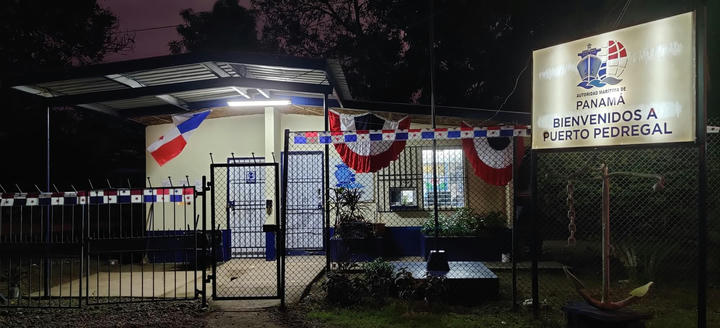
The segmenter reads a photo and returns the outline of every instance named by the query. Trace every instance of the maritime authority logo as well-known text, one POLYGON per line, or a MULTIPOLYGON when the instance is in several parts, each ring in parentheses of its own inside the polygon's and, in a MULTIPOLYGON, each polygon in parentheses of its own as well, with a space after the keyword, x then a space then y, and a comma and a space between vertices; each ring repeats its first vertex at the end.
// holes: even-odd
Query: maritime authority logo
POLYGON ((605 47, 597 48, 593 48, 591 44, 587 44, 587 48, 577 55, 581 58, 577 65, 578 71, 582 80, 577 86, 587 89, 604 87, 608 84, 614 85, 622 81, 620 78, 626 67, 627 63, 627 53, 625 47, 621 42, 613 40, 609 40, 605 47))

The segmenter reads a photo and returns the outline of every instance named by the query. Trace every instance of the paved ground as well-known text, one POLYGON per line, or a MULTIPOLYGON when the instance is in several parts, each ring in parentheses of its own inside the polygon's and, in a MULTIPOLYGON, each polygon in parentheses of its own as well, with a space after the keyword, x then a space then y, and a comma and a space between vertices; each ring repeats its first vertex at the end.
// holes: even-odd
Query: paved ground
MULTIPOLYGON (((273 261, 266 261, 262 259, 233 259, 218 266, 218 273, 217 288, 218 296, 225 297, 245 297, 270 296, 277 295, 277 263, 273 261)), ((287 256, 286 261, 286 283, 286 302, 291 303, 298 301, 305 288, 321 273, 325 266, 325 256, 287 256)))
MULTIPOLYGON (((154 264, 146 264, 142 265, 134 265, 110 266, 98 272, 91 272, 87 279, 82 277, 82 295, 86 295, 84 289, 87 286, 90 297, 123 297, 164 298, 193 298, 197 279, 197 288, 200 288, 201 272, 187 271, 179 268, 175 270, 172 265, 154 264)), ((51 287, 51 296, 77 296, 80 292, 80 278, 71 279, 63 279, 63 283, 51 287)), ((32 294, 37 297, 37 292, 32 294)))
MULTIPOLYGON (((62 281, 51 288, 51 296, 72 296, 85 295, 86 285, 90 297, 129 297, 152 298, 193 298, 195 289, 201 289, 201 271, 187 271, 182 268, 175 268, 170 264, 165 265, 157 264, 110 266, 101 268, 101 272, 97 272, 92 268, 89 276, 82 278, 82 291, 80 287, 81 279, 74 277, 65 277, 62 281)), ((233 259, 218 266, 217 292, 220 297, 245 297, 278 296, 277 262, 260 259, 233 259)), ((286 261, 286 299, 288 303, 297 302, 305 289, 325 268, 325 256, 287 256, 286 261)), ((212 284, 207 284, 208 294, 212 293, 212 284)), ((39 296, 36 291, 32 296, 39 296)))
MULTIPOLYGON (((199 300, 183 301, 168 301, 161 298, 193 297, 195 287, 200 288, 201 273, 172 268, 169 264, 164 269, 161 264, 132 265, 127 265, 102 268, 101 272, 91 272, 87 279, 82 277, 82 287, 88 285, 90 296, 99 296, 98 302, 127 302, 130 297, 150 297, 154 294, 160 301, 113 304, 87 305, 83 304, 81 308, 59 309, 3 309, 0 305, 0 327, 223 327, 269 327, 307 327, 306 323, 290 312, 279 311, 280 300, 232 300, 212 301, 207 309, 201 308, 199 300)), ((226 296, 263 296, 277 294, 277 269, 276 262, 259 259, 234 259, 218 266, 218 290, 227 292, 226 296)), ((286 258, 286 299, 289 304, 297 303, 306 288, 325 268, 325 256, 291 256, 286 258)), ((67 276, 50 290, 53 296, 77 296, 80 292, 80 279, 67 276)), ((76 304, 77 298, 72 298, 64 305, 76 304)), ((208 293, 212 292, 212 285, 208 284, 208 293)))

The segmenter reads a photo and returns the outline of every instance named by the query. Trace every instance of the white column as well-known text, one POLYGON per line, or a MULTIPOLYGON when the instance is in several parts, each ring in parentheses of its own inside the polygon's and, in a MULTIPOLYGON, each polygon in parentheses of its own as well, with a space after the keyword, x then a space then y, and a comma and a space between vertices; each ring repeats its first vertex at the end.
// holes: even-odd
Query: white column
MULTIPOLYGON (((265 162, 280 162, 280 149, 281 141, 279 137, 280 121, 280 114, 278 108, 270 107, 264 107, 264 134, 264 154, 265 162)), ((266 224, 272 225, 276 224, 275 219, 275 214, 279 209, 280 204, 276 204, 275 200, 273 197, 276 189, 274 183, 267 182, 265 196, 273 201, 272 208, 272 212, 267 215, 266 224)), ((278 177, 273 177, 269 176, 273 171, 268 169, 265 174, 268 174, 267 179, 273 179, 273 181, 279 181, 278 177)))

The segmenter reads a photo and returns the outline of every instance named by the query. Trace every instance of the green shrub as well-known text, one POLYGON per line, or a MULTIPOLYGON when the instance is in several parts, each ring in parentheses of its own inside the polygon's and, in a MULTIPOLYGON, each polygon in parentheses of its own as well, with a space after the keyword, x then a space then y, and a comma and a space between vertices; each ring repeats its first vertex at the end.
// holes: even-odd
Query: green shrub
POLYGON ((398 298, 405 300, 410 300, 414 298, 416 289, 416 282, 411 273, 404 268, 401 268, 395 275, 394 282, 394 286, 397 293, 398 298))
POLYGON ((393 272, 394 273, 393 265, 379 258, 371 262, 367 263, 364 269, 363 276, 364 285, 369 296, 377 303, 384 304, 385 298, 390 297, 394 282, 393 272))
POLYGON ((349 274, 341 272, 330 271, 327 276, 327 280, 325 281, 326 297, 326 301, 331 304, 344 306, 356 304, 359 302, 362 296, 361 289, 362 283, 356 279, 352 279, 349 274))
MULTIPOLYGON (((463 207, 449 215, 443 214, 439 214, 438 220, 439 232, 439 236, 477 236, 484 235, 489 230, 507 227, 507 218, 504 213, 496 211, 487 213, 486 215, 481 215, 477 213, 471 208, 463 207)), ((435 224, 433 215, 430 213, 424 222, 422 228, 422 232, 426 235, 433 236, 435 232, 435 224)))

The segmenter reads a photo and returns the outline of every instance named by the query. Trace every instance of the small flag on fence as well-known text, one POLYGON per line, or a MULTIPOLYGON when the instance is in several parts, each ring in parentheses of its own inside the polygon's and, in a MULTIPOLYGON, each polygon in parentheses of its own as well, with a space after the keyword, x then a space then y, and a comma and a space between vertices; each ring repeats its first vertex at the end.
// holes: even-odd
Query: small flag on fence
POLYGON ((128 189, 121 189, 119 190, 118 191, 118 203, 130 203, 131 201, 131 191, 128 189))
POLYGON ((103 193, 103 202, 106 203, 110 204, 114 204, 118 203, 118 201, 117 190, 104 190, 103 193))
POLYGON ((64 194, 65 193, 56 192, 58 193, 52 193, 51 198, 51 205, 64 205, 64 199, 65 201, 64 194))
POLYGON ((143 193, 143 202, 148 203, 152 203, 156 202, 157 197, 152 189, 145 189, 143 193))
POLYGON ((183 191, 184 200, 185 204, 189 205, 192 204, 192 203, 194 199, 194 188, 190 187, 191 188, 184 188, 183 191))
POLYGON ((138 189, 134 189, 130 191, 131 197, 130 203, 142 203, 143 201, 143 190, 138 189))

